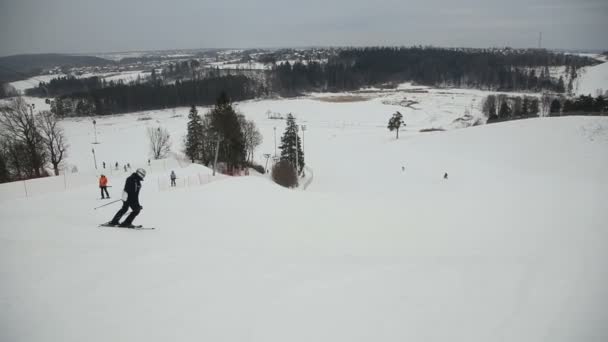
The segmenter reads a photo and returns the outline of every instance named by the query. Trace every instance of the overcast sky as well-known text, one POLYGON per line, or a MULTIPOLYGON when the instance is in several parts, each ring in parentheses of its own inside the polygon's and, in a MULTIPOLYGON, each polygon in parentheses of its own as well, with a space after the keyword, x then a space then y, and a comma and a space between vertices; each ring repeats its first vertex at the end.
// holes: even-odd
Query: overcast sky
POLYGON ((533 47, 537 46, 539 31, 543 32, 543 47, 574 49, 608 49, 608 0, 332 0, 99 0, 0 0, 0 55, 52 52, 85 53, 188 48, 337 46, 388 45, 419 45, 482 47, 496 46, 533 47))

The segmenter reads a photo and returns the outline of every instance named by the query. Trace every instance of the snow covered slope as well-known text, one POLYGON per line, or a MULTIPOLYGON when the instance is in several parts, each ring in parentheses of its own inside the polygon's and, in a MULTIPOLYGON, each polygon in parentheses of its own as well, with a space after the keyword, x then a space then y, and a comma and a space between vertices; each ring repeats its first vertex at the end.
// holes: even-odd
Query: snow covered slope
MULTIPOLYGON (((384 127, 321 127, 313 124, 306 137, 307 158, 316 175, 309 192, 284 190, 261 177, 226 178, 204 186, 154 192, 156 178, 165 176, 164 170, 152 171, 140 195, 144 209, 136 222, 159 229, 151 232, 95 227, 110 218, 116 207, 91 210, 100 203, 95 186, 1 202, 0 211, 0 341, 11 341, 415 341, 607 341, 608 237, 607 224, 608 118, 568 117, 516 121, 447 132, 418 134, 406 131, 400 140, 394 140, 384 127), (441 179, 447 170, 450 179, 441 179)), ((116 149, 130 149, 126 137, 103 141, 116 149)), ((265 125, 265 150, 272 147, 271 123, 265 125)), ((125 127, 125 132, 144 130, 125 127)))
POLYGON ((608 90, 608 62, 605 57, 597 56, 597 58, 603 61, 604 63, 589 67, 584 67, 579 71, 580 75, 576 82, 575 93, 578 95, 587 95, 598 96, 598 90, 603 94, 608 90))

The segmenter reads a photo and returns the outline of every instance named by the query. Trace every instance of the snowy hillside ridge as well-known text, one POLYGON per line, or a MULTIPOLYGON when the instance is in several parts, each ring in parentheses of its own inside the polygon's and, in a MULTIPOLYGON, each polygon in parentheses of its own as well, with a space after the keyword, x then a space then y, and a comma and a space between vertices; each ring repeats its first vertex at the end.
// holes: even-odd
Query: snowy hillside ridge
MULTIPOLYGON (((140 199, 144 209, 135 222, 155 231, 138 231, 116 228, 96 228, 114 214, 117 205, 91 210, 100 204, 95 186, 71 188, 66 191, 2 202, 0 209, 0 303, 1 341, 153 341, 182 340, 267 341, 367 341, 371 340, 480 341, 604 341, 608 336, 601 319, 608 314, 605 304, 608 259, 605 200, 608 189, 608 117, 559 117, 516 121, 445 132, 403 135, 398 141, 383 131, 357 128, 318 128, 307 133, 307 154, 315 168, 314 181, 306 192, 285 189, 260 176, 232 177, 203 186, 154 191, 154 177, 169 176, 160 166, 145 179, 140 199)), ((122 121, 114 139, 103 140, 115 150, 122 147, 118 132, 129 135, 130 121, 122 121)), ((122 186, 122 178, 110 179, 114 185, 122 186)), ((79 130, 69 130, 75 140, 79 130)))

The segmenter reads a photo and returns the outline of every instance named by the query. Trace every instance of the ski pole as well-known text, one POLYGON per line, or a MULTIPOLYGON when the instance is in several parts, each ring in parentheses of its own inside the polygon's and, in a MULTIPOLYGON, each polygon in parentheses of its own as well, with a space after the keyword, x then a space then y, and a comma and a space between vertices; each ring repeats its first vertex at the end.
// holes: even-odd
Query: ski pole
POLYGON ((98 207, 94 208, 94 210, 104 207, 117 202, 121 201, 123 199, 119 199, 117 200, 116 200, 112 202, 108 203, 98 207))

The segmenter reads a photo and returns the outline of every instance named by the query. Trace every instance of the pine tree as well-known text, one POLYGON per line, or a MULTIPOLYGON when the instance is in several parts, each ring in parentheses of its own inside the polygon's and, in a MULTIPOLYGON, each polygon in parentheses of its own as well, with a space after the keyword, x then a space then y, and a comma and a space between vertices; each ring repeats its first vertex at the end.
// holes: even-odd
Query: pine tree
POLYGON ((550 108, 550 116, 559 116, 561 108, 561 104, 559 100, 558 99, 554 99, 551 103, 550 108))
POLYGON ((506 100, 502 102, 501 103, 498 115, 500 119, 506 119, 510 117, 512 112, 506 100))
POLYGON ((7 158, 3 149, 3 148, 0 147, 0 183, 2 183, 9 182, 11 179, 7 164, 7 158))
POLYGON ((520 98, 519 96, 514 98, 512 108, 511 116, 514 117, 520 117, 522 114, 522 105, 523 107, 521 96, 520 98))
POLYGON ((528 110, 529 115, 534 116, 538 116, 540 111, 539 106, 539 102, 540 102, 538 98, 533 98, 531 102, 530 103, 529 112, 528 110))
POLYGON ((226 163, 229 170, 235 168, 239 168, 244 165, 246 157, 246 146, 243 133, 241 129, 240 122, 230 100, 225 92, 221 92, 214 107, 211 111, 210 116, 210 121, 211 130, 221 142, 221 146, 218 157, 218 160, 226 163))
POLYGON ((565 88, 564 81, 562 76, 559 77, 561 78, 559 78, 556 91, 560 93, 566 92, 564 91, 566 90, 565 88))
POLYGON ((389 120, 387 128, 391 131, 397 130, 396 131, 396 139, 400 138, 399 137, 399 132, 401 125, 406 126, 405 122, 403 121, 403 117, 401 113, 397 111, 389 120))
POLYGON ((301 145, 301 140, 298 133, 298 127, 292 114, 290 113, 287 117, 285 131, 281 139, 281 146, 280 144, 281 154, 280 159, 283 161, 287 161, 296 167, 296 154, 297 156, 297 169, 298 174, 302 172, 305 164, 304 154, 301 145))
POLYGON ((521 111, 521 115, 525 117, 529 115, 530 113, 530 100, 528 97, 524 97, 522 104, 521 111))
POLYGON ((201 160, 203 137, 203 127, 201 122, 201 118, 198 114, 196 107, 193 104, 188 115, 187 133, 185 143, 185 153, 188 158, 193 162, 201 160))
POLYGON ((594 102, 594 107, 593 111, 602 113, 606 111, 607 107, 607 103, 605 98, 601 95, 598 95, 594 102))

